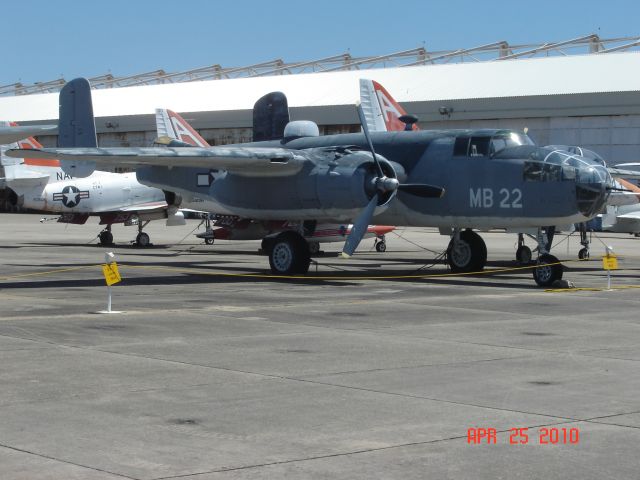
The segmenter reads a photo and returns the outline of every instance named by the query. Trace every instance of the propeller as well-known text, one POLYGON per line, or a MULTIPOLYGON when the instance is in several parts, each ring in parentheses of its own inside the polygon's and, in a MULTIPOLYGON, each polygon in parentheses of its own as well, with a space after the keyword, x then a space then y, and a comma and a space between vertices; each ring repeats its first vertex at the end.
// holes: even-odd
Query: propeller
POLYGON ((427 184, 402 184, 395 178, 390 178, 385 175, 374 149, 361 104, 358 101, 357 106, 358 116, 375 165, 377 176, 373 181, 377 190, 367 205, 354 222, 350 233, 347 238, 341 255, 346 258, 350 257, 354 253, 366 232, 380 199, 380 194, 391 193, 389 201, 398 190, 417 196, 424 198, 440 198, 444 193, 444 188, 427 184))

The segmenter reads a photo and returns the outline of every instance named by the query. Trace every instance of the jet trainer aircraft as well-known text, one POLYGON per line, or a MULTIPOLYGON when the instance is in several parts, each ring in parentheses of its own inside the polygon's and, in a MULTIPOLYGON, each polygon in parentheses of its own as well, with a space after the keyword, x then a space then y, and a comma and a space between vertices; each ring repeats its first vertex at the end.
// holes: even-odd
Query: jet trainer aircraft
MULTIPOLYGON (((4 156, 5 149, 10 146, 31 150, 43 148, 34 138, 30 137, 15 144, 1 147, 0 160, 5 172, 5 184, 10 190, 10 202, 30 209, 61 214, 58 222, 84 224, 90 215, 100 216, 100 225, 107 225, 99 235, 100 244, 110 245, 114 242, 110 226, 115 223, 133 224, 137 222, 139 232, 136 238, 137 246, 148 246, 150 242, 149 235, 142 230, 148 221, 158 219, 167 219, 167 225, 184 225, 184 217, 171 202, 175 197, 160 190, 140 184, 136 179, 135 173, 115 173, 96 171, 86 178, 76 178, 63 171, 57 159, 30 158, 18 160, 4 156)), ((0 122, 5 128, 20 128, 9 126, 8 122, 0 122)))
MULTIPOLYGON (((470 225, 486 228, 524 228, 574 223, 590 219, 601 209, 607 198, 612 179, 605 168, 599 164, 537 147, 524 133, 500 129, 382 132, 369 134, 362 109, 358 108, 364 133, 319 136, 317 125, 308 121, 293 121, 286 126, 283 139, 215 147, 96 148, 89 83, 86 79, 77 79, 68 83, 60 93, 59 133, 73 148, 18 149, 7 153, 13 157, 40 158, 59 158, 64 170, 87 176, 98 166, 119 164, 135 167, 139 182, 185 195, 197 195, 205 201, 205 210, 258 219, 292 219, 311 225, 321 221, 337 222, 356 219, 342 252, 347 256, 353 254, 373 216, 381 224, 450 228, 453 244, 449 262, 454 271, 480 271, 486 263, 486 245, 477 233, 466 228, 470 225)), ((308 245, 299 232, 286 231, 277 236, 269 256, 272 271, 279 274, 306 273, 310 262, 308 245)), ((539 264, 534 270, 534 278, 539 285, 548 285, 562 276, 562 268, 547 251, 543 230, 538 229, 539 264)))

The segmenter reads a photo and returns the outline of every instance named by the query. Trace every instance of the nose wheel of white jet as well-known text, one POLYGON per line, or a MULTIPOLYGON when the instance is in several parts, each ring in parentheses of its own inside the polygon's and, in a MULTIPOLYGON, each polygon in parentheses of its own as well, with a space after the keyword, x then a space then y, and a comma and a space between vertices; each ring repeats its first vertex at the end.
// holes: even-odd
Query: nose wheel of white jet
POLYGON ((457 273, 474 272, 483 270, 487 259, 487 252, 486 245, 482 238, 475 232, 469 229, 460 232, 457 228, 454 233, 447 249, 447 260, 452 272, 457 273))
POLYGON ((385 237, 384 235, 376 239, 375 246, 376 251, 381 253, 386 251, 386 242, 385 237))
POLYGON ((100 232, 98 236, 99 241, 100 245, 105 246, 109 246, 113 245, 113 235, 111 232, 111 226, 110 224, 105 227, 105 229, 100 232))
POLYGON ((204 224, 205 228, 204 232, 196 234, 195 236, 204 240, 205 244, 209 245, 213 245, 215 240, 215 236, 214 231, 211 226, 211 222, 209 214, 204 214, 203 219, 200 225, 204 224))
POLYGON ((516 251, 516 260, 518 264, 523 265, 527 265, 531 263, 532 259, 532 252, 530 248, 524 244, 524 234, 520 233, 518 235, 518 247, 516 251))
POLYGON ((537 239, 539 256, 538 255, 537 265, 533 270, 533 277, 536 284, 542 287, 546 287, 550 286, 556 281, 562 279, 563 273, 563 267, 558 258, 548 253, 551 246, 555 228, 551 227, 544 233, 542 229, 538 229, 537 239))
POLYGON ((139 247, 148 247, 150 244, 150 238, 147 233, 143 232, 143 228, 150 222, 148 221, 144 222, 144 223, 140 221, 138 224, 138 228, 139 232, 136 238, 135 245, 139 247))
POLYGON ((282 275, 301 274, 307 273, 310 263, 310 255, 309 246, 306 240, 298 233, 291 231, 287 231, 279 234, 270 242, 269 259, 270 266, 273 273, 282 275))

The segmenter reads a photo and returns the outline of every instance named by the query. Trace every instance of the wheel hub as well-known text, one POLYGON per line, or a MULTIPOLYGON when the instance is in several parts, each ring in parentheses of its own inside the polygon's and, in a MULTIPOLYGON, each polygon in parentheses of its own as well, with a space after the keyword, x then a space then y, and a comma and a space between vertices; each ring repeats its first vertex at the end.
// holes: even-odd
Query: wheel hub
POLYGON ((293 253, 290 245, 286 243, 279 243, 274 246, 272 253, 273 262, 277 269, 282 272, 287 271, 291 266, 293 258, 293 253))
POLYGON ((454 265, 461 267, 465 267, 471 262, 472 254, 470 246, 465 242, 462 241, 454 243, 452 250, 451 251, 451 260, 454 265))
POLYGON ((542 265, 538 267, 536 267, 536 273, 539 279, 543 282, 548 282, 551 278, 553 271, 552 266, 546 265, 542 265))

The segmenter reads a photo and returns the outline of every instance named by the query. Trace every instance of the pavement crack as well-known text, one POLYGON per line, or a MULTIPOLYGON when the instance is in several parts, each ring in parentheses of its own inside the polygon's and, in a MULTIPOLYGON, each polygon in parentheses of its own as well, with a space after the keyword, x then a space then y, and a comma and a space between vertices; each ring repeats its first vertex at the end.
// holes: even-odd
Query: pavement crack
POLYGON ((0 447, 8 449, 14 451, 35 456, 46 459, 82 468, 112 475, 132 480, 142 480, 137 477, 134 477, 107 470, 78 463, 54 457, 49 455, 43 454, 28 450, 0 443, 0 447))

